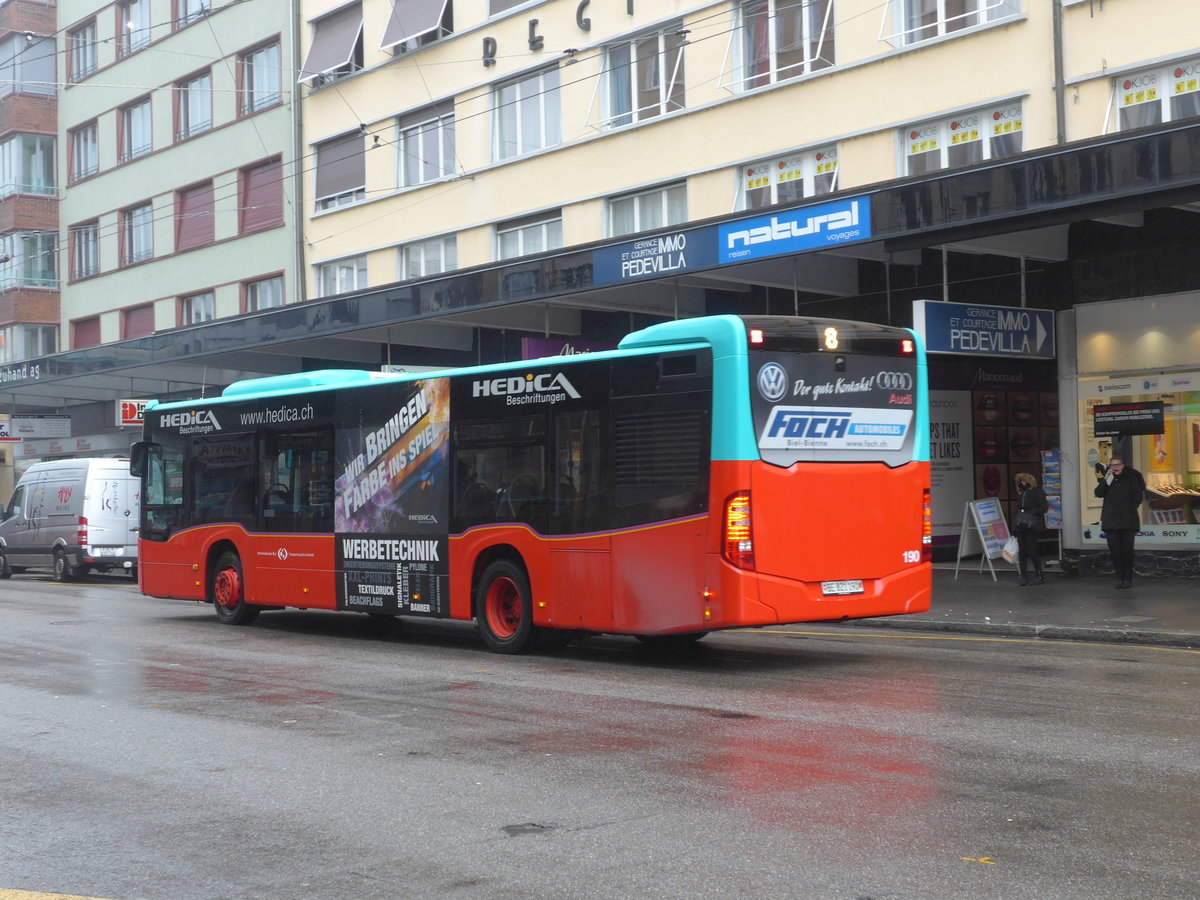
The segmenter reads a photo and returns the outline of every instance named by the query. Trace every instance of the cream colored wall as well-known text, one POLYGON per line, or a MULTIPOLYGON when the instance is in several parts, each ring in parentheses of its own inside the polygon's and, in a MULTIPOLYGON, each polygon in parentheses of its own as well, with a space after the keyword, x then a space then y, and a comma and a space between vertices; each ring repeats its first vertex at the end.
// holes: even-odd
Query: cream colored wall
MULTIPOLYGON (((605 238, 605 197, 686 178, 690 219, 724 215, 733 210, 739 168, 746 162, 837 142, 840 189, 883 183, 901 174, 899 128, 1013 99, 1023 101, 1024 149, 1052 146, 1056 139, 1052 5, 1044 0, 1025 0, 1021 15, 1009 21, 905 48, 879 41, 883 7, 875 0, 837 0, 836 68, 774 87, 739 94, 727 88, 738 48, 730 38, 735 3, 634 2, 635 16, 626 16, 624 3, 589 3, 592 31, 582 32, 575 23, 577 0, 540 3, 485 22, 485 0, 465 0, 455 5, 455 36, 396 60, 375 51, 391 0, 365 0, 368 62, 379 67, 315 92, 305 101, 306 145, 364 123, 386 143, 394 140, 394 117, 437 98, 455 94, 458 159, 466 176, 396 193, 394 148, 368 152, 369 203, 309 218, 310 264, 371 250, 369 282, 380 285, 396 278, 393 246, 433 234, 457 233, 459 266, 472 266, 494 259, 493 224, 541 210, 561 208, 567 246, 605 238), (687 110, 628 129, 597 129, 603 45, 680 16, 689 32, 686 53, 687 110), (491 162, 491 84, 562 59, 565 48, 576 47, 575 64, 561 66, 563 142, 558 148, 502 163, 491 162), (536 18, 546 48, 534 53, 527 46, 529 21, 536 18), (496 66, 481 65, 483 37, 496 39, 496 66)), ((1158 58, 1187 51, 1186 4, 1163 0, 1108 0, 1103 13, 1090 17, 1090 3, 1065 7, 1067 79, 1097 70, 1113 47, 1129 59, 1158 58)), ((1073 84, 1066 92, 1069 140, 1101 134, 1110 80, 1104 76, 1073 84)))

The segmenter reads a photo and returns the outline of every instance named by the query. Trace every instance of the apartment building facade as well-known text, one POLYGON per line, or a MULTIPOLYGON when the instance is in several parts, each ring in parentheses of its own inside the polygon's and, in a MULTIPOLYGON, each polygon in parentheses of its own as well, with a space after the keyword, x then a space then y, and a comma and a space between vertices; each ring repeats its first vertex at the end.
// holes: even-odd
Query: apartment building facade
MULTIPOLYGON (((62 286, 61 336, 64 352, 79 352, 275 308, 299 298, 296 211, 290 167, 295 156, 294 80, 291 76, 294 22, 286 4, 200 0, 67 0, 58 4, 58 46, 63 83, 59 101, 58 170, 62 187, 58 241, 62 286)), ((112 399, 102 390, 90 408, 72 410, 74 435, 91 435, 91 447, 128 446, 129 432, 115 431, 112 399)), ((127 386, 123 396, 139 396, 136 382, 127 386)))

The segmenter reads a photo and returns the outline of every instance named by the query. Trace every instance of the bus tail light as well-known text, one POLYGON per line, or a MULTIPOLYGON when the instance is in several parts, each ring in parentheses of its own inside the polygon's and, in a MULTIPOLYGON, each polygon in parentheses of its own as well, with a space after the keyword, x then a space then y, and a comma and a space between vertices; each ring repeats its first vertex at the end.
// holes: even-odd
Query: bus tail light
POLYGON ((926 488, 923 492, 922 552, 922 562, 932 562, 932 518, 930 489, 926 488))
POLYGON ((751 508, 750 492, 744 491, 730 496, 725 504, 723 555, 730 563, 739 568, 751 570, 755 568, 752 533, 751 508))
POLYGON ((86 517, 80 517, 78 522, 77 541, 78 545, 82 547, 88 545, 88 525, 86 517))

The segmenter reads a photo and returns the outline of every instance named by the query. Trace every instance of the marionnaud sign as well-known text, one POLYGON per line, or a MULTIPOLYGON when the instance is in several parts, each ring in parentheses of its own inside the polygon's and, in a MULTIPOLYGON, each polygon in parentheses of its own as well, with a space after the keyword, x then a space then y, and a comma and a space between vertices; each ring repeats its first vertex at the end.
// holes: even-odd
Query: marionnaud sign
POLYGON ((914 329, 923 337, 928 353, 973 355, 1029 359, 1055 359, 1054 313, 1049 310, 937 301, 914 300, 914 329))
POLYGON ((720 263, 730 263, 811 250, 866 240, 872 236, 869 197, 859 196, 731 222, 718 226, 718 259, 720 263))
POLYGON ((593 284, 602 284, 683 274, 689 270, 715 266, 715 228, 710 227, 662 233, 621 244, 596 250, 593 255, 593 284))

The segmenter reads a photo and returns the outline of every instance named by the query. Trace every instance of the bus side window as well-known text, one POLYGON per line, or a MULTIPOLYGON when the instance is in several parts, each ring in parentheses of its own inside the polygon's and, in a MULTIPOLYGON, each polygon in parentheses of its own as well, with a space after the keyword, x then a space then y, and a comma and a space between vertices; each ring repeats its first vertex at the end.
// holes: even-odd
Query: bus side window
POLYGON ((264 524, 267 531, 326 532, 332 530, 333 507, 332 458, 332 433, 314 432, 271 434, 266 435, 263 457, 270 462, 264 466, 262 487, 264 524))
POLYGON ((558 413, 555 424, 554 469, 552 492, 551 533, 575 533, 600 529, 606 516, 605 481, 600 446, 600 415, 598 409, 558 413))

